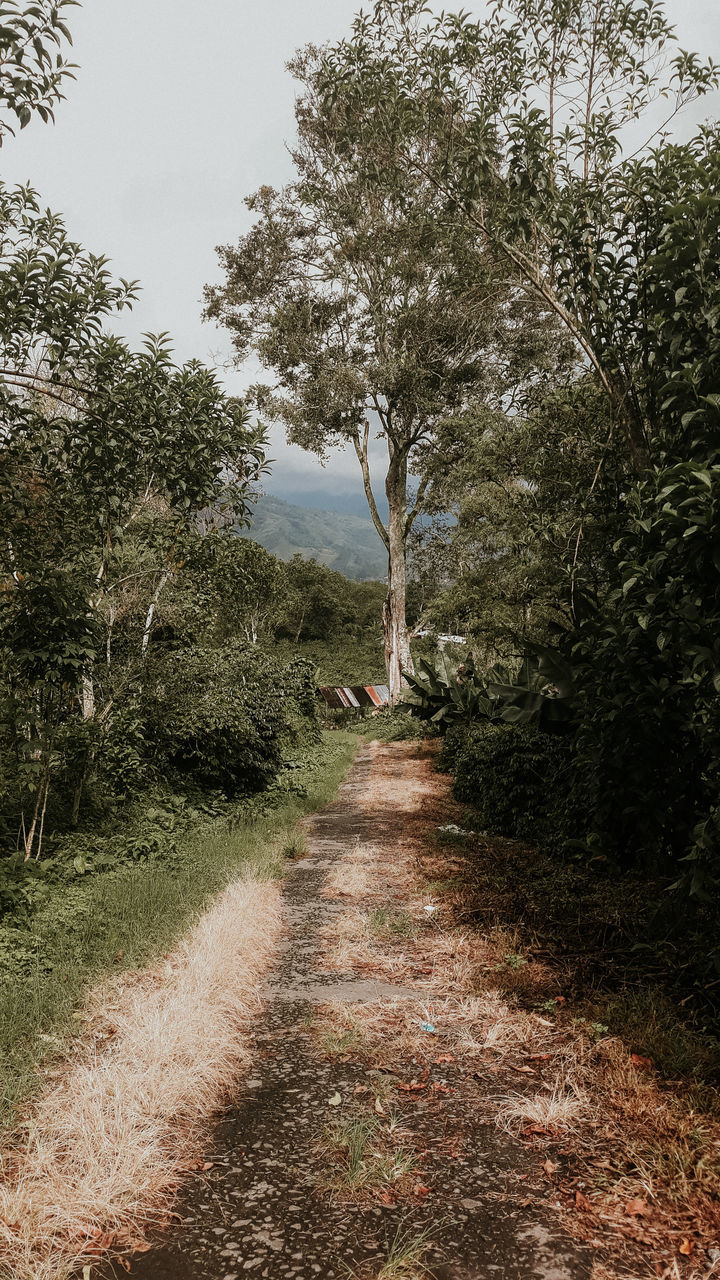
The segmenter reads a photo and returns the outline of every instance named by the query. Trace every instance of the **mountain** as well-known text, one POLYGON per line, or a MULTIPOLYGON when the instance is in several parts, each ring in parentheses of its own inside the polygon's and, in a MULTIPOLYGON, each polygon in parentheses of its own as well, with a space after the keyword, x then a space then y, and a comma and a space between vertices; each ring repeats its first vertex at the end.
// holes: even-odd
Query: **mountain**
POLYGON ((252 523, 248 529, 242 530, 240 536, 251 538, 281 559, 288 560, 297 552, 307 559, 313 558, 355 580, 383 579, 387 572, 387 559, 385 549, 370 519, 351 514, 318 510, 297 506, 270 495, 264 495, 254 503, 252 523))

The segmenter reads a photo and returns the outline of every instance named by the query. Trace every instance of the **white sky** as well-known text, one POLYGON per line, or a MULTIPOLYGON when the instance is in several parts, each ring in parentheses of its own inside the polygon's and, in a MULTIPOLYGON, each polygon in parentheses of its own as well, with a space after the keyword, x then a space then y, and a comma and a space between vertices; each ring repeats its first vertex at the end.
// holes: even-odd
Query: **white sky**
MULTIPOLYGON (((312 41, 318 43, 345 35, 362 0, 85 0, 84 7, 69 11, 79 78, 67 87, 68 101, 59 105, 55 127, 36 121, 0 151, 0 172, 5 182, 32 182, 47 204, 65 215, 70 233, 88 248, 109 255, 115 274, 142 281, 143 292, 123 330, 133 342, 145 331, 170 330, 178 359, 196 356, 213 363, 228 358, 230 347, 226 336, 201 320, 202 285, 218 278, 215 245, 235 240, 249 224, 242 198, 264 183, 280 186, 292 175, 285 142, 293 137, 293 82, 284 65, 298 47, 312 41)), ((337 457, 324 472, 308 453, 287 447, 276 433, 271 452, 279 460, 268 489, 317 505, 343 506, 345 492, 358 491, 354 457, 337 457)), ((666 8, 683 45, 720 60, 720 0, 667 0, 666 8)), ((717 97, 699 103, 694 119, 720 114, 717 97)), ((242 373, 224 373, 229 389, 242 390, 242 373)))

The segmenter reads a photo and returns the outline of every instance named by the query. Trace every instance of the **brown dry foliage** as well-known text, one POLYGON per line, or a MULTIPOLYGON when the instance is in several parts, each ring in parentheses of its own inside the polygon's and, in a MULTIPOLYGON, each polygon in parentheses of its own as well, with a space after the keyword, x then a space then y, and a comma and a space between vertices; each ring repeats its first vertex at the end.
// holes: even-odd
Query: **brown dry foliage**
MULTIPOLYGON (((483 1072, 491 1071, 506 1087, 490 1100, 497 1121, 546 1154, 558 1142, 571 1162, 571 1180, 559 1188, 571 1227, 586 1237, 603 1235, 624 1274, 640 1265, 677 1280, 709 1274, 701 1260, 720 1237, 720 1125, 682 1084, 663 1081, 646 1060, 635 1058, 620 1038, 604 1036, 573 1013, 562 995, 562 969, 549 957, 522 956, 520 939, 500 926, 483 935, 472 929, 474 887, 464 850, 438 847, 433 828, 450 821, 462 825, 462 811, 450 798, 448 780, 433 773, 430 758, 418 760, 417 785, 409 789, 399 812, 391 771, 372 790, 376 811, 384 804, 386 817, 374 845, 378 862, 375 876, 364 857, 365 888, 325 930, 324 966, 372 975, 408 987, 408 998, 368 1003, 353 1009, 353 1024, 363 1037, 357 1054, 375 1063, 391 1065, 412 1058, 422 1064, 448 1049, 461 1066, 476 1059, 483 1072), (376 938, 371 927, 372 910, 380 903, 403 908, 413 919, 412 936, 376 938), (547 1018, 531 1008, 555 1003, 555 1011, 547 1018), (626 1213, 628 1203, 648 1205, 640 1216, 626 1213), (437 1034, 430 1036, 421 1029, 422 1020, 434 1023, 437 1034), (588 1189, 576 1206, 575 1187, 577 1181, 588 1189)), ((323 1010, 324 1026, 342 1024, 343 1012, 330 1006, 323 1010)), ((617 1276, 599 1260, 594 1275, 617 1276)), ((343 863, 335 871, 335 884, 342 883, 343 863)))

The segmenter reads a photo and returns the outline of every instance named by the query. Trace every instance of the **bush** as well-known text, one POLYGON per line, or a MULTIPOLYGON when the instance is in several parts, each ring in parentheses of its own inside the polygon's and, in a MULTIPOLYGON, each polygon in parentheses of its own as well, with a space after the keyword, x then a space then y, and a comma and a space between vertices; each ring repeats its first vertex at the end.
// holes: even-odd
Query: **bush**
POLYGON ((366 716, 361 723, 361 732, 366 739, 390 742, 425 739, 433 730, 413 717, 407 711, 397 708, 386 708, 373 715, 366 716))
POLYGON ((272 780, 281 765, 284 749, 301 736, 318 736, 312 666, 300 660, 283 663, 255 646, 232 641, 218 648, 195 647, 167 654, 155 664, 152 687, 144 696, 146 740, 154 744, 158 767, 191 775, 197 783, 221 788, 228 794, 260 790, 272 780))
POLYGON ((455 774, 455 797, 476 806, 478 825, 496 834, 524 839, 537 844, 558 847, 583 833, 579 801, 575 793, 572 748, 568 738, 543 734, 530 726, 484 721, 471 726, 456 725, 447 732, 440 758, 440 766, 455 774))

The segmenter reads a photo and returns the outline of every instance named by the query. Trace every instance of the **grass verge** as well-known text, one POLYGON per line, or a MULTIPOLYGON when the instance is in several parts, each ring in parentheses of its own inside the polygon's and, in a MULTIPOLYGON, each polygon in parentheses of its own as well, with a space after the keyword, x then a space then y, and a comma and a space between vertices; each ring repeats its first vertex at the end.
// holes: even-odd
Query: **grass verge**
POLYGON ((0 1128, 11 1126, 18 1107, 38 1083, 41 1064, 65 1050, 82 1025, 73 1017, 89 985, 105 975, 144 965, 174 945, 202 909, 233 879, 248 873, 267 879, 282 873, 285 846, 292 842, 298 818, 330 802, 358 746, 355 734, 330 733, 304 755, 259 802, 242 802, 230 816, 199 823, 180 837, 168 855, 134 865, 123 865, 62 884, 26 926, 1 930, 0 953, 0 1128))
POLYGON ((195 1166, 209 1117, 229 1096, 249 1062, 248 1035, 260 1004, 259 985, 272 959, 282 925, 280 886, 256 877, 235 880, 217 898, 175 950, 157 966, 101 984, 83 1010, 87 1025, 81 1044, 50 1078, 3 1157, 0 1187, 0 1272, 15 1280, 57 1280, 112 1249, 132 1252, 145 1248, 144 1228, 168 1211, 182 1171, 195 1166))

